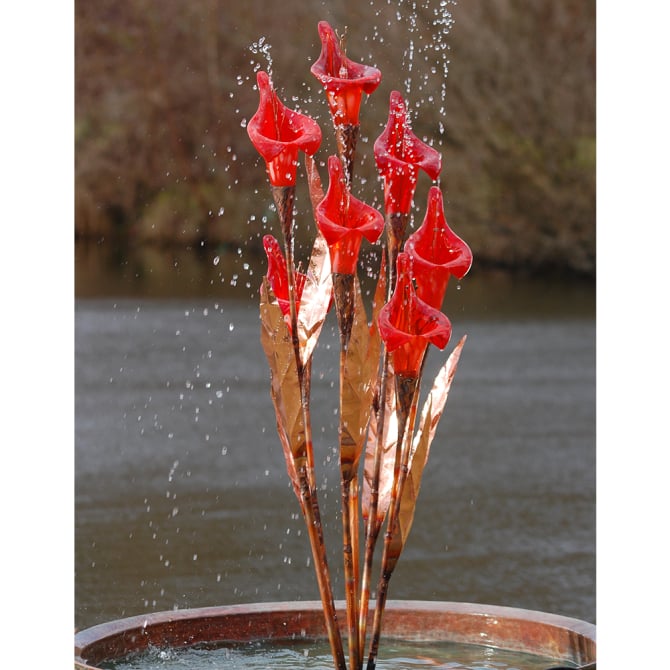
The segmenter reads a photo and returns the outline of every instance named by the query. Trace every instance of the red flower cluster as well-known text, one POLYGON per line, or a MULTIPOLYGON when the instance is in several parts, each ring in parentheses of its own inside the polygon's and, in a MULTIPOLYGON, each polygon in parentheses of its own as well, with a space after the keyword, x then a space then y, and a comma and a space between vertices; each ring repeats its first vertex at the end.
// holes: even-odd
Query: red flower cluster
MULTIPOLYGON (((463 278, 472 264, 472 250, 447 226, 441 190, 433 185, 429 192, 426 213, 422 225, 409 237, 397 262, 397 284, 391 300, 381 311, 379 318, 380 333, 393 357, 396 373, 418 373, 423 355, 430 342, 443 349, 452 334, 449 320, 440 311, 450 275, 463 278)), ((411 130, 405 101, 397 90, 390 95, 388 122, 374 144, 375 162, 384 182, 384 204, 387 215, 409 215, 420 169, 435 181, 441 172, 441 156, 436 150, 417 138, 411 130)), ((314 119, 285 107, 277 96, 267 73, 260 71, 257 76, 260 98, 259 107, 247 126, 249 137, 266 162, 272 186, 295 186, 298 151, 313 155, 321 144, 321 131, 314 119)), ((378 211, 353 196, 340 159, 332 155, 328 161, 329 185, 325 196, 315 211, 317 223, 329 247, 333 273, 355 275, 362 238, 375 243, 384 231, 384 217, 378 211)), ((317 25, 322 46, 320 56, 310 70, 324 86, 335 125, 358 125, 362 94, 371 94, 381 82, 381 72, 375 68, 356 63, 347 58, 337 35, 326 21, 317 25)), ((268 278, 285 318, 290 312, 288 277, 286 260, 277 241, 269 234, 263 241, 268 260, 268 278)), ((299 304, 306 277, 296 272, 296 309, 299 304)))

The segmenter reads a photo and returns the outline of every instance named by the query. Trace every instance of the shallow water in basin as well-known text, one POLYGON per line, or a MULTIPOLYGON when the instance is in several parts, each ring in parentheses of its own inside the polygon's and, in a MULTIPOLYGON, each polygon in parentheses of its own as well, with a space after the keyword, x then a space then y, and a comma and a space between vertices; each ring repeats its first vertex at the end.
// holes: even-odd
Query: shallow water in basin
MULTIPOLYGON (((281 668, 291 668, 295 670, 332 670, 333 664, 326 644, 304 641, 287 647, 282 645, 274 647, 259 643, 213 648, 194 647, 180 650, 153 648, 117 661, 99 665, 106 670, 215 670, 221 668, 228 670, 261 670, 281 668)), ((449 643, 410 643, 387 640, 377 664, 378 670, 407 670, 437 668, 444 670, 545 670, 559 664, 555 659, 483 646, 449 643)), ((578 667, 573 664, 562 662, 564 667, 578 667)))

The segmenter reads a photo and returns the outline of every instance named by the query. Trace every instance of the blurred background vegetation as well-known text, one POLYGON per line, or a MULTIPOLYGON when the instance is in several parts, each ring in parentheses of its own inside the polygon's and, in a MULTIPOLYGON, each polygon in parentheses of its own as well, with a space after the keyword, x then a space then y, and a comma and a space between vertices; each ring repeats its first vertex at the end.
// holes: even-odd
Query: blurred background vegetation
MULTIPOLYGON (((386 123, 390 90, 401 90, 411 108, 414 133, 435 145, 443 155, 442 188, 449 225, 472 246, 478 266, 535 274, 594 277, 595 273, 595 0, 373 0, 284 0, 280 2, 212 0, 78 0, 75 6, 75 236, 79 244, 108 242, 124 248, 238 249, 242 244, 249 253, 261 252, 261 235, 277 229, 264 167, 248 139, 245 126, 259 104, 254 71, 269 68, 283 102, 318 119, 324 132, 324 143, 317 156, 322 165, 334 150, 330 119, 321 87, 308 70, 321 51, 316 26, 323 18, 341 33, 346 28, 348 57, 381 68, 383 82, 363 106, 355 194, 381 209, 381 187, 373 164, 372 144, 386 123)), ((299 192, 297 206, 306 209, 298 233, 307 241, 314 236, 306 195, 299 192)), ((415 201, 415 223, 422 221, 428 184, 421 182, 415 201)))

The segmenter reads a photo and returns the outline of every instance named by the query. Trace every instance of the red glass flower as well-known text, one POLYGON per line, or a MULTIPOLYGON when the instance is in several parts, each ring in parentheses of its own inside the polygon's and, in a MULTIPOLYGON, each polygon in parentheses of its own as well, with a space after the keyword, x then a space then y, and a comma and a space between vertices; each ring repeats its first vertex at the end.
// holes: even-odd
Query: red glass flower
POLYGON ((265 160, 270 181, 273 186, 295 186, 296 174, 299 149, 311 156, 319 149, 322 137, 319 125, 311 118, 288 108, 283 105, 273 88, 269 75, 263 71, 258 71, 257 80, 260 96, 259 108, 247 124, 247 132, 254 146, 265 160))
POLYGON ((445 217, 442 194, 438 186, 432 186, 429 191, 426 213, 422 225, 408 237, 403 250, 412 257, 413 270, 417 294, 420 299, 437 309, 441 308, 450 275, 462 279, 469 270, 472 264, 473 256, 469 246, 449 228, 445 217))
POLYGON ((415 378, 419 373, 424 353, 430 342, 442 350, 450 340, 452 328, 449 319, 441 312, 418 298, 413 285, 411 274, 412 270, 411 257, 404 252, 399 254, 397 259, 398 279, 392 298, 380 311, 378 319, 379 331, 388 351, 392 356, 394 370, 396 374, 415 378))
POLYGON ((330 156, 328 163, 329 183, 327 193, 316 209, 317 224, 329 247, 333 272, 344 274, 355 274, 359 251, 363 236, 372 243, 379 239, 384 229, 384 219, 378 211, 350 194, 340 159, 336 156, 330 156))
POLYGON ((441 168, 441 157, 438 151, 418 139, 411 130, 405 103, 400 93, 394 90, 390 97, 390 106, 387 124, 384 130, 374 143, 374 154, 378 170, 384 180, 386 214, 408 214, 416 186, 419 169, 423 169, 433 181, 438 178, 441 168))
POLYGON ((376 68, 353 62, 344 55, 337 34, 325 20, 318 23, 318 30, 322 45, 320 57, 311 67, 311 72, 322 84, 326 91, 329 106, 335 125, 349 124, 358 125, 361 100, 363 91, 369 95, 377 88, 381 80, 381 72, 376 68))
MULTIPOLYGON (((263 245, 268 261, 267 277, 289 329, 291 328, 290 317, 290 305, 288 271, 285 258, 279 243, 271 234, 263 237, 263 245)), ((298 313, 303 290, 307 276, 297 271, 295 275, 296 289, 295 299, 296 307, 296 313, 298 313)))

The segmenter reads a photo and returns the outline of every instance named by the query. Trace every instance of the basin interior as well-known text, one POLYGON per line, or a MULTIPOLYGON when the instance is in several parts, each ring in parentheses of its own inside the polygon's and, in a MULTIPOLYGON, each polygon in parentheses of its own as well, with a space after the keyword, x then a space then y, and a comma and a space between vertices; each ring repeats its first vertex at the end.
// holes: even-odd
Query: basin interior
MULTIPOLYGON (((151 613, 101 624, 77 633, 75 637, 75 667, 83 669, 96 668, 99 663, 120 658, 153 647, 182 647, 204 644, 266 640, 275 642, 326 637, 324 619, 320 601, 266 603, 202 608, 151 613)), ((539 655, 579 665, 594 663, 596 659, 595 625, 580 620, 553 614, 493 605, 424 601, 389 601, 384 614, 383 637, 419 642, 446 641, 464 644, 475 644, 539 655)), ((341 626, 346 619, 342 603, 337 603, 341 626)))

